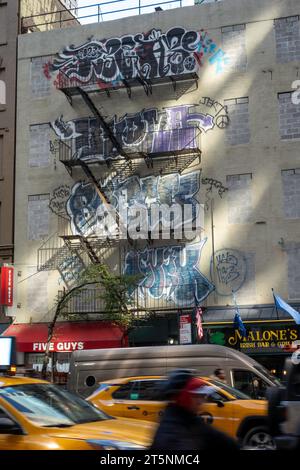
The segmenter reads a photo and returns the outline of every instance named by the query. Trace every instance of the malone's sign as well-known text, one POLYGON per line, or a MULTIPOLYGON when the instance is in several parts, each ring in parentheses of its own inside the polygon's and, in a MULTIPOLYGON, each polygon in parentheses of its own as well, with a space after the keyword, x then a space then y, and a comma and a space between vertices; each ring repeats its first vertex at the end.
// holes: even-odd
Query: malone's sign
POLYGON ((239 330, 230 328, 218 329, 213 329, 206 330, 206 340, 208 343, 229 346, 251 354, 266 352, 292 352, 298 348, 300 344, 300 329, 295 325, 290 325, 274 326, 268 327, 260 325, 256 326, 252 326, 246 325, 247 333, 245 337, 243 337, 239 330))
POLYGON ((288 350, 293 349, 293 343, 296 349, 295 341, 300 337, 297 328, 291 327, 281 327, 269 329, 255 328, 247 331, 247 336, 243 338, 239 330, 235 330, 233 335, 228 337, 228 344, 231 346, 238 347, 242 350, 249 349, 255 349, 278 348, 282 350, 288 350))

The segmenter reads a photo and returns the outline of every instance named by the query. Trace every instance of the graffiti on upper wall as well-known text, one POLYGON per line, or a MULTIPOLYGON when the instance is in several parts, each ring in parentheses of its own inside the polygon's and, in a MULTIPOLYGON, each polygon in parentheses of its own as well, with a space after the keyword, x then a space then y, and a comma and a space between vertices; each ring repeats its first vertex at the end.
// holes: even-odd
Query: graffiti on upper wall
MULTIPOLYGON (((154 154, 185 149, 194 149, 199 147, 198 139, 201 132, 208 132, 216 126, 222 129, 229 124, 227 107, 210 98, 203 98, 199 104, 192 104, 169 107, 160 110, 156 108, 145 109, 135 114, 126 114, 118 119, 116 115, 108 123, 113 133, 125 151, 142 152, 146 154, 154 154)), ((61 140, 68 141, 72 139, 71 148, 73 158, 87 161, 94 160, 102 161, 113 158, 119 158, 119 154, 97 119, 93 117, 76 119, 71 121, 64 121, 62 115, 51 124, 55 133, 61 140)))
MULTIPOLYGON (((120 182, 115 182, 113 189, 109 189, 109 199, 112 205, 118 212, 122 213, 124 207, 130 208, 134 206, 139 209, 145 208, 149 215, 149 226, 153 231, 157 225, 163 218, 163 213, 158 220, 152 221, 150 214, 151 206, 154 204, 160 205, 164 204, 170 207, 174 203, 183 205, 188 203, 191 207, 191 217, 194 221, 198 214, 199 207, 198 202, 195 197, 200 188, 200 170, 183 175, 176 173, 164 176, 149 176, 142 178, 135 175, 120 182), (124 194, 127 198, 124 204, 124 194), (121 201, 122 207, 118 207, 121 201)), ((101 200, 96 191, 94 186, 90 183, 77 182, 73 187, 69 198, 67 202, 67 212, 70 218, 72 233, 85 235, 92 234, 103 235, 103 231, 105 214, 105 209, 101 200)), ((176 219, 176 213, 173 220, 173 228, 180 227, 182 223, 182 217, 176 219)), ((128 217, 127 222, 129 228, 136 217, 128 217)), ((106 211, 107 220, 109 220, 109 215, 106 211)), ((190 222, 185 219, 185 223, 190 222)))
POLYGON ((187 30, 181 27, 174 27, 165 32, 154 28, 147 32, 101 40, 89 38, 87 42, 79 46, 69 45, 56 55, 52 63, 47 63, 44 67, 44 73, 47 78, 51 78, 51 72, 59 72, 55 84, 59 88, 66 78, 77 84, 95 83, 101 88, 121 85, 123 80, 150 80, 167 77, 178 76, 197 72, 205 57, 207 57, 210 65, 214 66, 217 73, 222 72, 228 61, 226 54, 220 49, 204 30, 197 31, 187 30))
POLYGON ((49 206, 50 210, 55 214, 59 216, 65 216, 66 214, 66 204, 71 194, 71 190, 70 186, 66 185, 60 185, 60 186, 54 189, 52 195, 50 199, 49 206))
POLYGON ((232 295, 232 291, 235 292, 239 290, 245 282, 247 274, 247 262, 243 253, 234 249, 223 249, 215 252, 215 256, 211 260, 211 279, 214 279, 216 290, 219 295, 227 296, 232 295))
POLYGON ((138 283, 138 294, 140 299, 145 302, 150 299, 159 299, 163 300, 167 303, 172 302, 178 307, 188 307, 193 306, 197 303, 202 301, 213 291, 214 287, 208 279, 201 273, 199 268, 202 249, 206 242, 206 238, 199 243, 191 245, 181 246, 168 246, 146 249, 142 251, 129 251, 126 255, 124 267, 124 274, 141 276, 142 278, 138 283))

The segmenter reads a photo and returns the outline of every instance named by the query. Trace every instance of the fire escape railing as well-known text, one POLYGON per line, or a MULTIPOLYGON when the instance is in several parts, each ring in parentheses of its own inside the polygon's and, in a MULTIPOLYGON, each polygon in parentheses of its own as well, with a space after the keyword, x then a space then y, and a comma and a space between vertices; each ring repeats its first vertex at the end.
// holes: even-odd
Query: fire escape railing
MULTIPOLYGON (((151 95, 153 91, 153 86, 156 85, 170 84, 175 92, 177 88, 177 83, 184 82, 194 82, 198 89, 198 76, 197 72, 188 72, 176 74, 174 73, 168 75, 156 77, 146 77, 141 74, 131 78, 121 77, 113 82, 100 80, 94 73, 86 82, 74 77, 69 77, 67 71, 60 69, 57 74, 56 81, 56 85, 57 89, 63 92, 72 104, 72 97, 81 95, 81 90, 87 94, 94 93, 105 93, 109 98, 111 92, 122 89, 126 89, 128 97, 132 98, 132 88, 142 86, 146 95, 151 95)), ((90 64, 87 64, 87 75, 89 75, 90 64)), ((134 62, 134 58, 132 58, 133 66, 135 66, 134 62)), ((81 72, 84 73, 84 66, 81 72)), ((127 62, 130 58, 126 58, 127 62)), ((153 67, 157 64, 153 63, 153 67)))
MULTIPOLYGON (((198 126, 190 127, 158 130, 141 133, 136 140, 138 142, 127 143, 123 134, 115 134, 115 138, 122 148, 128 159, 132 160, 143 158, 148 166, 154 164, 156 160, 182 157, 181 160, 184 164, 184 158, 193 155, 201 157, 200 142, 201 129, 198 126)), ((82 136, 64 141, 58 141, 59 160, 68 167, 76 166, 80 166, 82 161, 88 164, 105 164, 109 165, 110 170, 118 172, 118 166, 125 161, 120 158, 120 153, 116 152, 115 148, 108 137, 99 130, 99 134, 93 136, 93 139, 87 136, 82 136)), ((180 166, 180 160, 177 165, 180 166)))
POLYGON ((169 8, 176 8, 188 6, 189 4, 186 5, 186 0, 170 0, 159 2, 154 2, 143 4, 143 0, 135 0, 135 3, 130 2, 129 6, 122 8, 116 8, 113 6, 121 4, 125 6, 122 2, 127 0, 112 0, 99 3, 91 2, 91 4, 60 10, 56 10, 25 17, 21 18, 22 33, 26 33, 32 24, 37 28, 52 25, 51 29, 56 28, 63 28, 70 19, 64 18, 64 14, 67 12, 71 13, 78 21, 79 25, 81 25, 80 20, 95 22, 101 22, 119 18, 123 18, 126 13, 130 16, 134 16, 148 13, 155 11, 155 7, 159 7, 163 9, 165 4, 169 8), (108 9, 106 11, 102 10, 106 8, 108 9))
MULTIPOLYGON (((63 311, 65 314, 72 315, 82 314, 99 315, 97 314, 103 315, 106 313, 105 306, 105 302, 102 297, 103 289, 101 286, 95 284, 94 288, 88 287, 82 287, 76 295, 72 297, 65 303, 63 311)), ((140 295, 138 286, 129 298, 129 303, 128 307, 133 313, 140 314, 154 312, 164 312, 173 311, 176 307, 175 302, 163 296, 159 296, 156 298, 146 295, 143 299, 140 295)), ((183 302, 177 310, 184 311, 188 309, 189 313, 194 306, 183 302)), ((59 299, 63 297, 65 291, 59 291, 58 294, 59 299)), ((191 285, 186 284, 181 287, 191 288, 191 285)))

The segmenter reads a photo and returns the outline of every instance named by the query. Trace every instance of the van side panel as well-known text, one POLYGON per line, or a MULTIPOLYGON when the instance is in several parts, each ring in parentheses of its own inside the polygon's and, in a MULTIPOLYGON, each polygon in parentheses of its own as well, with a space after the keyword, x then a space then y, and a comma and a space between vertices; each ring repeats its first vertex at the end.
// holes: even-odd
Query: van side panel
POLYGON ((82 363, 76 367, 76 391, 81 395, 85 397, 89 395, 97 388, 99 383, 114 378, 120 378, 144 375, 166 375, 166 358, 162 357, 155 358, 142 358, 105 361, 94 361, 82 363), (88 386, 87 384, 94 381, 94 385, 88 386))
POLYGON ((255 365, 259 365, 254 360, 249 358, 243 353, 223 346, 213 345, 182 345, 174 346, 123 348, 91 350, 73 351, 71 358, 68 385, 69 390, 75 391, 85 397, 91 394, 97 387, 98 383, 111 379, 145 375, 164 375, 172 369, 183 368, 194 369, 201 375, 210 376, 216 368, 224 368, 228 385, 233 385, 231 371, 235 368, 254 371, 259 375, 255 365))

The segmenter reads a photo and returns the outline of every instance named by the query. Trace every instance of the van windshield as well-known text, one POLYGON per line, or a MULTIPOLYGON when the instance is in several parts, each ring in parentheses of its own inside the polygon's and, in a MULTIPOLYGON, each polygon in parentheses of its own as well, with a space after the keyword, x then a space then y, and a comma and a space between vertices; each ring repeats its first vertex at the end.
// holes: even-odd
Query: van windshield
POLYGON ((220 381, 212 379, 210 379, 210 383, 218 387, 231 395, 236 399, 242 399, 247 400, 252 399, 248 395, 220 381))
POLYGON ((255 369, 265 376, 271 381, 273 385, 278 386, 282 385, 281 384, 280 380, 272 374, 263 366, 259 364, 260 365, 254 365, 255 369))

